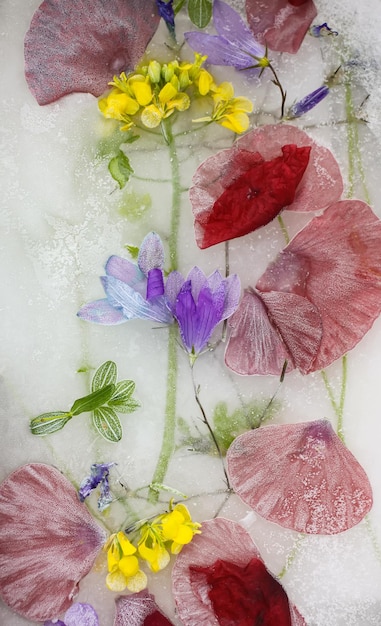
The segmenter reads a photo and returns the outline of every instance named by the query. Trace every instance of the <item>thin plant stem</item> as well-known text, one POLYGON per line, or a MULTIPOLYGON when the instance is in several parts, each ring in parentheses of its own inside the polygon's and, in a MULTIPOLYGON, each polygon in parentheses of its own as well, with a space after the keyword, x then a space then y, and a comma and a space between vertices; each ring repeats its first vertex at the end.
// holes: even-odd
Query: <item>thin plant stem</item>
POLYGON ((272 73, 274 77, 273 81, 272 82, 279 88, 281 95, 281 118, 285 117, 284 116, 284 113, 286 97, 286 93, 283 88, 276 72, 274 68, 270 62, 267 67, 269 68, 272 73))
POLYGON ((171 122, 168 120, 163 120, 161 124, 164 138, 169 150, 169 154, 171 170, 172 190, 172 204, 170 230, 169 241, 170 269, 175 271, 178 266, 178 239, 180 220, 181 194, 180 177, 180 171, 179 162, 176 145, 172 130, 171 122))
POLYGON ((280 214, 277 216, 278 222, 279 224, 287 246, 290 241, 290 238, 286 227, 282 217, 280 214))
POLYGON ((202 422, 204 423, 208 430, 212 440, 216 449, 222 465, 224 476, 228 491, 231 489, 230 483, 226 469, 221 449, 218 442, 214 432, 209 422, 205 411, 200 399, 199 388, 196 384, 194 376, 194 369, 192 364, 191 367, 191 373, 192 381, 194 392, 195 399, 198 406, 200 410, 202 418, 202 422))
POLYGON ((337 419, 337 433, 341 440, 345 443, 343 424, 344 408, 346 391, 348 367, 347 359, 347 355, 342 356, 342 371, 340 395, 338 402, 335 398, 332 387, 325 370, 322 370, 321 373, 326 390, 337 419))

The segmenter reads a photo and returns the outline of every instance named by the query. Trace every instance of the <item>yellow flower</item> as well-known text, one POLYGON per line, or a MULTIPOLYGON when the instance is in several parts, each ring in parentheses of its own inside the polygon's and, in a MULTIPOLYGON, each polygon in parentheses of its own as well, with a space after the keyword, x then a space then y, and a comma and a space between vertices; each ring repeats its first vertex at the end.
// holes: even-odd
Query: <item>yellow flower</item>
POLYGON ((124 93, 122 93, 116 89, 113 89, 106 97, 99 99, 98 106, 103 115, 107 118, 111 118, 123 121, 127 117, 125 116, 134 115, 139 109, 139 104, 136 100, 124 93))
POLYGON ((180 503, 175 506, 173 510, 163 516, 161 520, 163 537, 167 540, 172 541, 171 550, 172 554, 178 554, 181 550, 183 546, 191 542, 194 535, 200 533, 201 524, 192 521, 191 516, 186 506, 180 503))
POLYGON ((154 522, 144 524, 141 530, 141 537, 138 543, 138 550, 141 557, 146 560, 150 568, 153 572, 157 572, 165 568, 170 560, 169 554, 165 547, 160 523, 161 515, 154 522))
POLYGON ((195 122, 216 122, 222 126, 227 128, 238 134, 246 131, 249 126, 249 119, 247 113, 251 113, 253 109, 253 105, 251 101, 244 97, 234 97, 234 89, 231 83, 224 82, 217 86, 212 84, 211 89, 214 105, 212 115, 193 120, 195 122))
POLYGON ((106 584, 109 589, 116 592, 121 592, 127 589, 132 592, 139 592, 147 586, 147 576, 140 570, 138 558, 135 554, 137 550, 122 531, 116 534, 112 535, 109 540, 104 549, 107 550, 107 554, 108 574, 106 578, 106 584))

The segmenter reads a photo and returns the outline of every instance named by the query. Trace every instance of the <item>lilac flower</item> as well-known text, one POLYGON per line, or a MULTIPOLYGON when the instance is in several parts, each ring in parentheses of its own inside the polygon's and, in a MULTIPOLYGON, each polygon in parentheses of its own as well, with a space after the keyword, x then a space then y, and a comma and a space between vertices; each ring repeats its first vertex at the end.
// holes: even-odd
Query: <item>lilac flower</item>
POLYGON ((102 299, 91 302, 81 308, 77 315, 84 320, 101 324, 110 325, 119 324, 134 318, 147 319, 166 324, 173 323, 173 318, 167 306, 164 294, 163 268, 164 260, 164 252, 162 243, 159 236, 152 231, 144 238, 139 252, 137 265, 128 260, 115 255, 110 257, 105 265, 106 275, 100 278, 107 297, 102 299))
POLYGON ((253 35, 238 13, 227 4, 221 0, 214 0, 213 11, 213 17, 214 25, 218 35, 214 36, 199 32, 193 31, 184 34, 186 40, 192 49, 208 56, 208 62, 213 65, 219 65, 232 66, 239 70, 247 69, 255 67, 260 59, 265 58, 266 54, 265 47, 260 44, 254 39, 253 35))
POLYGON ((167 0, 169 1, 161 0, 156 0, 157 5, 159 14, 161 18, 163 18, 165 22, 170 33, 174 36, 175 32, 175 25, 173 5, 173 0, 167 0))
POLYGON ((184 346, 188 352, 192 363, 207 344, 216 326, 222 321, 230 317, 237 308, 240 295, 240 281, 236 274, 224 279, 217 270, 207 278, 199 267, 195 267, 189 272, 186 281, 179 272, 175 271, 168 276, 165 290, 168 300, 168 304, 179 325, 180 334, 184 346))
POLYGON ((91 469, 91 474, 82 481, 79 490, 79 497, 82 503, 99 484, 100 486, 100 496, 98 499, 98 509, 102 511, 107 508, 113 499, 112 494, 110 493, 108 477, 109 475, 109 469, 117 463, 112 462, 103 464, 99 463, 92 464, 91 469))
POLYGON ((310 34, 311 35, 318 38, 322 37, 331 36, 337 36, 338 32, 330 28, 327 23, 324 23, 320 25, 315 25, 311 26, 310 31, 309 30, 310 34))
POLYGON ((74 603, 66 612, 64 618, 65 621, 58 620, 54 621, 49 620, 44 622, 44 626, 99 626, 99 622, 97 614, 94 609, 90 604, 82 603, 74 603))
POLYGON ((294 118, 299 117, 307 112, 313 108, 318 104, 328 95, 329 91, 329 86, 323 85, 306 96, 291 106, 288 113, 288 118, 294 118))

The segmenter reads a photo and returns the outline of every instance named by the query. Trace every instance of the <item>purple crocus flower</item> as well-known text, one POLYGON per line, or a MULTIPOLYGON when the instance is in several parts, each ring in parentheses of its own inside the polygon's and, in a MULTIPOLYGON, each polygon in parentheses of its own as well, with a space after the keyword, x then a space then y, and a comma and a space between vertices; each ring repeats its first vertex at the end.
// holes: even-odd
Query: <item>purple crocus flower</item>
POLYGON ((91 474, 82 481, 78 492, 81 503, 90 495, 91 491, 100 485, 100 496, 98 499, 98 509, 102 511, 107 508, 114 498, 110 492, 108 477, 109 475, 109 469, 117 463, 112 462, 110 463, 96 463, 91 465, 91 474))
POLYGON ((87 304, 81 308, 77 315, 84 320, 101 324, 110 325, 119 324, 134 318, 146 319, 166 324, 173 323, 173 318, 167 306, 164 294, 164 283, 163 276, 164 254, 163 246, 159 236, 152 231, 144 239, 140 248, 137 265, 131 261, 115 255, 110 257, 105 265, 106 275, 100 278, 107 297, 87 304))
POLYGON ((330 28, 327 23, 324 23, 320 25, 314 25, 310 27, 310 34, 311 36, 319 38, 329 36, 337 36, 338 32, 330 28))
POLYGON ((99 620, 96 612, 90 604, 84 603, 75 603, 67 610, 64 617, 64 621, 60 620, 54 621, 49 620, 44 622, 44 626, 99 626, 99 620))
POLYGON ((237 12, 227 4, 221 0, 214 0, 213 11, 213 17, 214 25, 218 35, 214 36, 199 32, 194 31, 185 33, 184 36, 191 48, 198 52, 208 56, 208 64, 217 65, 232 66, 239 70, 247 69, 255 67, 258 61, 266 56, 266 52, 265 47, 260 44, 254 39, 253 34, 237 12))
POLYGON ((175 25, 173 5, 173 0, 167 0, 169 1, 161 0, 156 0, 157 5, 159 14, 161 18, 163 18, 171 35, 174 36, 175 34, 175 25))
POLYGON ((291 106, 288 112, 288 118, 294 118, 299 117, 307 112, 313 108, 318 104, 328 95, 329 91, 329 86, 323 85, 306 96, 291 106))
POLYGON ((216 326, 222 321, 231 316, 238 306, 240 294, 240 282, 237 275, 232 275, 224 279, 217 270, 207 278, 200 268, 194 267, 189 273, 186 280, 176 271, 170 273, 167 280, 165 289, 169 306, 178 323, 182 342, 189 355, 192 364, 198 355, 206 346, 216 326))

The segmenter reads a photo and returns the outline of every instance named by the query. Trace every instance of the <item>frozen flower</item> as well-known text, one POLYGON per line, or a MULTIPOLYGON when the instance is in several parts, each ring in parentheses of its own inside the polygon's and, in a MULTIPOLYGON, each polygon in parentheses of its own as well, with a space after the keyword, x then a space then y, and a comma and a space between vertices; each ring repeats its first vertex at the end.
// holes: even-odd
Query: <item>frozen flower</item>
POLYGON ((329 90, 328 86, 323 85, 306 96, 291 106, 288 112, 288 118, 294 118, 299 117, 309 111, 322 101, 328 94, 329 90))
POLYGON ((247 234, 268 223, 284 209, 296 211, 314 211, 323 209, 341 196, 343 185, 339 167, 331 152, 313 141, 306 133, 289 124, 266 125, 251 131, 236 141, 231 148, 218 152, 200 165, 193 177, 190 196, 195 222, 195 233, 198 246, 204 248, 247 234))
POLYGON ((67 610, 64 616, 64 621, 58 620, 51 621, 51 620, 44 622, 44 626, 99 626, 99 622, 97 614, 91 605, 86 603, 75 603, 67 610))
POLYGON ((162 532, 161 517, 157 517, 153 522, 146 522, 142 527, 140 533, 140 538, 138 544, 139 555, 146 561, 153 572, 157 572, 165 568, 168 564, 170 560, 170 556, 165 546, 165 539, 162 532))
POLYGON ((296 53, 299 49, 309 28, 317 13, 313 0, 245 0, 246 12, 248 23, 253 34, 261 44, 266 44, 270 50, 291 53, 296 53))
POLYGON ((106 276, 102 277, 101 281, 107 297, 90 303, 82 307, 78 313, 79 317, 87 321, 108 325, 118 324, 134 318, 147 319, 165 324, 170 324, 174 320, 167 306, 164 294, 163 268, 164 260, 164 252, 161 240, 157 234, 152 232, 144 238, 139 252, 137 265, 126 259, 116 256, 111 256, 106 264, 106 276))
POLYGON ((146 590, 142 590, 141 592, 132 594, 119 596, 115 601, 116 605, 116 614, 114 626, 120 626, 124 625, 133 626, 172 626, 172 622, 169 621, 159 609, 156 603, 153 595, 146 590))
POLYGON ((261 516, 270 521, 301 533, 316 534, 335 534, 345 531, 359 523, 372 508, 372 489, 365 471, 336 434, 328 420, 317 420, 312 422, 264 426, 245 433, 234 440, 227 453, 227 467, 232 486, 237 494, 261 516))
POLYGON ((251 113, 253 109, 253 105, 251 101, 244 97, 234 97, 234 88, 230 82, 225 82, 217 86, 211 85, 209 88, 211 92, 214 104, 213 112, 209 115, 192 121, 197 122, 216 122, 222 126, 238 134, 245 132, 249 126, 249 118, 247 113, 251 113))
MULTIPOLYGON (((93 519, 86 506, 79 501, 76 489, 58 469, 48 465, 35 463, 20 467, 4 480, 0 486, 0 525, 2 529, 0 540, 0 598, 12 609, 29 621, 40 622, 51 620, 71 608, 73 597, 77 594, 79 582, 91 569, 106 539, 106 533, 93 519)), ((78 615, 78 608, 73 612, 78 615)))
POLYGON ((98 500, 98 509, 102 511, 107 508, 114 498, 110 492, 108 479, 109 473, 109 469, 117 464, 113 462, 104 464, 100 463, 96 463, 91 466, 91 474, 88 476, 81 482, 79 490, 79 497, 82 502, 88 497, 93 489, 100 485, 100 496, 98 500))
POLYGON ((338 32, 330 28, 327 23, 324 23, 320 25, 315 25, 311 26, 309 31, 311 35, 318 38, 322 37, 331 36, 337 36, 338 32))
POLYGON ((209 63, 213 65, 223 65, 232 66, 240 70, 251 68, 255 66, 262 67, 261 64, 266 57, 266 49, 254 39, 253 34, 241 18, 239 14, 226 3, 221 0, 214 0, 213 9, 213 19, 218 35, 216 36, 194 31, 185 33, 185 38, 188 44, 195 50, 207 55, 209 63))
POLYGON ((104 548, 107 552, 107 556, 108 574, 106 580, 106 585, 111 591, 122 592, 127 588, 129 591, 138 592, 145 588, 147 584, 147 577, 140 569, 138 557, 136 555, 137 549, 129 540, 123 531, 121 531, 111 537, 109 541, 104 548))
POLYGON ((195 626, 201 624, 265 624, 271 626, 306 626, 305 620, 289 600, 281 584, 266 568, 258 550, 248 533, 236 522, 222 518, 217 518, 203 523, 203 533, 187 546, 177 558, 172 573, 173 590, 179 618, 184 626, 195 626))
POLYGON ((167 280, 165 289, 169 307, 178 323, 181 337, 184 347, 188 352, 192 363, 206 346, 216 326, 222 321, 228 318, 237 309, 240 293, 240 282, 237 275, 232 275, 224 279, 217 270, 207 278, 199 267, 194 267, 189 273, 186 280, 176 271, 170 273, 167 280))
POLYGON ((173 0, 156 0, 157 5, 159 14, 164 20, 170 33, 174 36, 175 32, 175 25, 173 4, 173 0))
POLYGON ((172 554, 177 554, 182 550, 183 546, 189 543, 193 538, 195 534, 199 534, 201 525, 197 522, 193 522, 191 516, 187 507, 181 503, 179 503, 168 513, 161 516, 162 534, 166 541, 172 541, 171 550, 172 554))

